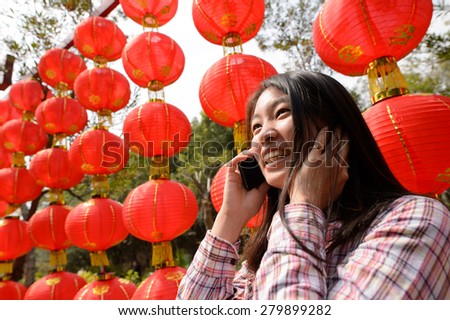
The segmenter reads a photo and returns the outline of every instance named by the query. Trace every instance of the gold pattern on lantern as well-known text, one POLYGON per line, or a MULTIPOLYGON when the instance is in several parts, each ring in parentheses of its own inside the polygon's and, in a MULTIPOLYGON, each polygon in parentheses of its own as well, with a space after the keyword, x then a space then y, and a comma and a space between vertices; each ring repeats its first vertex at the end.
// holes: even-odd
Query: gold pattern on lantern
POLYGON ((51 79, 55 78, 56 74, 56 72, 54 70, 50 69, 45 72, 46 76, 47 77, 51 79))
POLYGON ((214 118, 222 122, 226 122, 229 118, 228 113, 226 111, 220 110, 214 110, 214 118))
POLYGON ((55 278, 47 279, 45 282, 46 285, 49 286, 54 286, 60 283, 61 282, 61 278, 59 277, 53 277, 55 278))
POLYGON ((170 73, 172 70, 172 66, 168 65, 167 65, 160 67, 160 73, 163 75, 167 77, 170 73))
POLYGON ((394 36, 390 37, 389 38, 389 44, 390 46, 397 45, 405 45, 413 38, 413 34, 415 30, 415 26, 406 24, 399 27, 394 30, 394 36))
POLYGON ((109 291, 109 285, 103 284, 99 285, 98 285, 93 288, 93 294, 98 295, 103 295, 109 291))
POLYGON ((139 79, 143 78, 145 75, 145 74, 142 70, 138 69, 133 69, 132 73, 134 77, 138 78, 139 79))
POLYGON ((178 282, 179 281, 184 277, 184 273, 180 271, 175 271, 177 272, 168 272, 165 276, 166 280, 170 281, 174 281, 178 282))
POLYGON ((83 51, 89 54, 90 54, 94 51, 92 47, 92 46, 85 44, 84 43, 82 50, 83 48, 83 51))
POLYGON ((91 94, 89 97, 89 102, 94 105, 96 105, 100 103, 101 102, 101 98, 97 95, 91 94))
POLYGON ((450 182, 450 168, 447 168, 444 173, 442 173, 438 174, 435 180, 441 182, 443 182, 449 184, 450 182))
POLYGON ((363 52, 358 44, 358 46, 351 45, 347 45, 340 49, 338 55, 339 53, 339 58, 349 63, 355 63, 357 60, 363 53, 363 52))
POLYGON ((221 18, 221 25, 225 27, 226 28, 234 28, 238 23, 238 19, 235 13, 225 13, 221 18))

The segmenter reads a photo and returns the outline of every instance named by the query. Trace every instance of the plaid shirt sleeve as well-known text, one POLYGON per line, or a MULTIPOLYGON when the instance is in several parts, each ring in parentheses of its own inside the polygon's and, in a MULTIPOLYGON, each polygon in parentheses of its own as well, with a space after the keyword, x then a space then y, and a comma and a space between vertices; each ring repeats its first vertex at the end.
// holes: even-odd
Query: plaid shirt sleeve
POLYGON ((178 292, 177 299, 240 299, 244 298, 245 287, 249 280, 247 278, 251 276, 244 265, 236 275, 236 269, 239 258, 238 250, 240 243, 239 241, 234 244, 213 235, 209 230, 204 239, 200 245, 195 255, 193 260, 180 284, 178 292))
POLYGON ((429 198, 413 196, 405 196, 396 202, 395 206, 380 216, 363 238, 361 242, 344 260, 336 269, 336 281, 329 289, 328 298, 333 299, 450 299, 450 212, 439 202, 429 198))
POLYGON ((269 245, 256 276, 254 286, 254 298, 259 299, 434 299, 450 299, 450 239, 450 213, 440 202, 428 198, 409 196, 397 201, 394 207, 380 215, 359 243, 355 243, 352 250, 341 248, 342 252, 333 252, 332 255, 341 255, 345 258, 334 268, 336 274, 328 275, 330 281, 327 287, 325 244, 325 223, 322 212, 317 208, 306 204, 286 205, 285 214, 286 220, 294 235, 301 240, 306 247, 324 260, 317 259, 297 244, 286 230, 278 214, 274 218, 269 236, 269 245))

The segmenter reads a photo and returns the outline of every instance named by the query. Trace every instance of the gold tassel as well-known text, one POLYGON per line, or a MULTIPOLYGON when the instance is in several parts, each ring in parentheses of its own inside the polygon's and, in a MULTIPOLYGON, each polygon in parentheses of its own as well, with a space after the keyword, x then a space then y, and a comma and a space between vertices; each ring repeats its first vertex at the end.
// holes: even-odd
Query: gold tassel
POLYGON ((64 196, 63 194, 63 190, 61 189, 51 188, 53 189, 49 189, 48 195, 50 204, 61 204, 61 205, 65 204, 64 196))
POLYGON ((163 84, 160 82, 155 80, 151 82, 150 82, 148 86, 148 101, 151 102, 164 102, 165 100, 165 94, 163 84))
POLYGON ((107 65, 108 61, 105 57, 101 55, 96 55, 98 56, 95 56, 93 60, 94 60, 94 66, 97 68, 105 68, 107 65))
POLYGON ((25 154, 22 152, 14 152, 12 158, 12 166, 15 167, 23 168, 26 167, 25 160, 25 154))
POLYGON ((226 56, 232 54, 241 53, 243 52, 242 41, 240 34, 231 32, 224 36, 222 40, 222 44, 224 56, 226 56))
POLYGON ((55 88, 56 90, 56 94, 54 94, 58 97, 65 97, 69 96, 69 87, 67 83, 61 81, 61 82, 58 83, 55 88))
POLYGON ((90 255, 91 265, 93 266, 97 266, 101 267, 105 266, 109 266, 109 262, 106 251, 94 251, 96 252, 91 252, 90 255))
POLYGON ((35 116, 34 112, 30 111, 24 111, 22 115, 22 119, 25 121, 33 121, 35 117, 35 116))
POLYGON ((239 153, 243 150, 247 149, 249 145, 249 142, 247 138, 246 125, 244 121, 245 120, 241 120, 237 122, 236 122, 234 126, 233 137, 234 135, 234 148, 237 153, 239 153))
POLYGON ((370 63, 368 68, 366 71, 368 75, 370 93, 372 105, 384 99, 409 93, 408 87, 394 57, 383 57, 370 63))
POLYGON ((159 269, 165 267, 175 266, 173 255, 172 246, 170 241, 166 241, 164 242, 152 243, 152 266, 153 266, 157 269, 159 269))
POLYGON ((12 260, 10 261, 1 261, 0 264, 0 274, 11 274, 13 271, 13 267, 14 261, 12 260))
POLYGON ((110 187, 108 177, 108 175, 104 174, 94 174, 92 178, 92 186, 93 190, 91 196, 93 198, 107 198, 109 197, 110 187))
POLYGON ((107 109, 102 109, 97 112, 98 121, 97 126, 106 130, 111 126, 112 126, 113 121, 112 118, 112 114, 111 110, 107 109))
POLYGON ((13 213, 18 209, 20 208, 20 205, 18 204, 8 204, 5 214, 5 216, 6 216, 13 213))
POLYGON ((58 133, 53 135, 52 144, 52 148, 62 148, 67 150, 68 148, 68 142, 66 139, 66 134, 62 133, 58 133))
POLYGON ((159 155, 159 156, 152 157, 150 160, 150 174, 149 178, 150 180, 163 179, 170 179, 170 170, 169 159, 167 156, 163 156, 159 155))
POLYGON ((67 254, 65 250, 56 250, 50 252, 50 265, 57 268, 65 268, 65 267, 67 264, 67 254))

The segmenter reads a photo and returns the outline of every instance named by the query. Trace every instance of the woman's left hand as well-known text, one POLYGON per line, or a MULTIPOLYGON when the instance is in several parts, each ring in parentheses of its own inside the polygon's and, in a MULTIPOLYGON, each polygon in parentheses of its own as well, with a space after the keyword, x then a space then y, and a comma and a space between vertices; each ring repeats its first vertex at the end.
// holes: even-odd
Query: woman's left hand
POLYGON ((292 182, 290 190, 290 204, 304 202, 309 203, 323 210, 336 200, 340 195, 348 178, 348 169, 347 158, 349 150, 348 140, 344 140, 340 132, 330 132, 327 127, 323 127, 317 135, 314 144, 292 182), (327 141, 327 136, 331 135, 330 141, 327 141))

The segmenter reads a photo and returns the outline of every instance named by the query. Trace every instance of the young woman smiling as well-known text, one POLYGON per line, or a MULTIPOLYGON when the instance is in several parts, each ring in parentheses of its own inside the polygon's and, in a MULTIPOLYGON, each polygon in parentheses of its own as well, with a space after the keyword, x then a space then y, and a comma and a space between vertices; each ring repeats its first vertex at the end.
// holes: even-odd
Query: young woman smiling
POLYGON ((179 287, 178 299, 450 299, 450 212, 439 202, 430 198, 410 194, 394 177, 377 146, 356 104, 346 89, 334 79, 323 74, 307 72, 291 72, 275 76, 263 82, 248 104, 247 124, 253 147, 232 159, 228 165, 223 204, 212 229, 208 231, 179 287), (269 201, 263 224, 246 245, 242 267, 237 271, 239 236, 247 221, 258 212, 264 201, 269 201), (256 157, 266 180, 261 186, 250 190, 244 189, 237 165, 248 157, 256 157))

